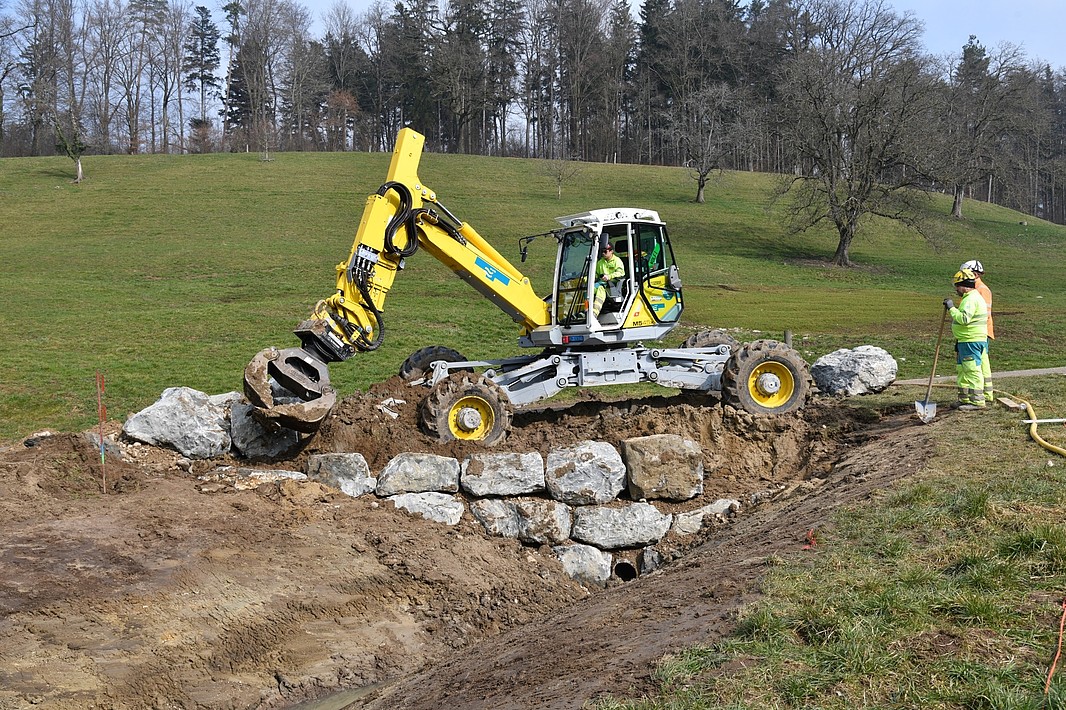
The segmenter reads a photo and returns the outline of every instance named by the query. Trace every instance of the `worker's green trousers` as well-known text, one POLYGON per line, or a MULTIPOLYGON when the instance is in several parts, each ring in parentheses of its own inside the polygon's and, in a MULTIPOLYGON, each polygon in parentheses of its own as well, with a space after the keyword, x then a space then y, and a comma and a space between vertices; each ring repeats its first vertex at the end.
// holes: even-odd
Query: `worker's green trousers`
POLYGON ((979 342, 956 342, 957 363, 957 380, 958 400, 960 404, 968 404, 983 407, 986 403, 984 376, 982 361, 986 360, 987 341, 979 342))
POLYGON ((594 291, 593 312, 594 316, 598 317, 606 300, 607 290, 605 286, 597 284, 594 291))
POLYGON ((985 350, 981 359, 981 369, 983 377, 983 388, 984 398, 987 403, 994 403, 994 396, 989 353, 990 339, 986 343, 985 350))

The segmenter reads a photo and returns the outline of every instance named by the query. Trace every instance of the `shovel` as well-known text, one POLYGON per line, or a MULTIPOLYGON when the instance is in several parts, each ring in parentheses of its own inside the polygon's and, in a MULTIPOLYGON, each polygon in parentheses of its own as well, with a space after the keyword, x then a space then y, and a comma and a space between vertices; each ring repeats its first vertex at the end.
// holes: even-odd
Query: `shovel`
POLYGON ((926 394, 923 402, 919 401, 915 401, 915 407, 918 417, 922 423, 929 423, 936 416, 936 402, 930 402, 931 391, 936 371, 938 358, 948 312, 946 308, 942 316, 935 350, 933 363, 926 394))

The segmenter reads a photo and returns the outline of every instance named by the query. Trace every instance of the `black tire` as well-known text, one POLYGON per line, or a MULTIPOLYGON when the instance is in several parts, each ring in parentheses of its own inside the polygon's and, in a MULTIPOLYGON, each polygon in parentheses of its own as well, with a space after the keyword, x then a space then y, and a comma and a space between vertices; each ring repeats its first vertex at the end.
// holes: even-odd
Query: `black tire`
POLYGON ((504 440, 511 426, 512 414, 511 404, 504 390, 495 383, 482 376, 466 372, 457 372, 449 375, 434 386, 422 404, 421 422, 426 431, 444 442, 457 441, 477 441, 489 447, 504 440))
POLYGON ((467 360, 462 354, 455 350, 442 346, 436 345, 419 349, 410 355, 402 364, 399 370, 399 376, 406 381, 411 382, 420 379, 429 374, 430 365, 436 361, 459 362, 467 360))
POLYGON ((721 329, 714 329, 716 330, 701 331, 694 334, 684 341, 681 348, 704 348, 713 347, 719 345, 728 345, 733 353, 737 352, 742 344, 738 340, 726 331, 721 329))
POLYGON ((743 346, 734 353, 727 363, 723 375, 723 402, 753 414, 780 415, 799 410, 805 405, 810 389, 810 377, 807 364, 796 351, 784 344, 774 340, 757 340, 743 346))

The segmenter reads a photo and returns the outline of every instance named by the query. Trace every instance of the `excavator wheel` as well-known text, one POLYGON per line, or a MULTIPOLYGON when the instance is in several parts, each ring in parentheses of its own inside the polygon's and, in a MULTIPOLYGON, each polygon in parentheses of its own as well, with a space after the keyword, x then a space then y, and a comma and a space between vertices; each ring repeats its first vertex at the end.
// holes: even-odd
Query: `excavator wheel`
POLYGON ((429 374, 430 366, 433 362, 443 360, 449 362, 459 362, 467 360, 462 354, 455 350, 442 346, 436 345, 422 348, 411 354, 402 364, 398 373, 401 378, 410 383, 423 378, 429 374))
POLYGON ((684 341, 681 348, 706 348, 721 345, 728 345, 734 354, 740 348, 741 344, 738 340, 726 331, 722 329, 714 329, 716 330, 701 331, 694 334, 684 341))
POLYGON ((434 386, 422 405, 421 418, 424 428, 444 442, 455 441, 476 441, 489 446, 502 442, 510 428, 512 416, 511 404, 504 390, 486 377, 467 372, 458 372, 449 375, 434 386))
POLYGON ((723 401, 753 414, 779 415, 802 409, 810 390, 810 378, 806 362, 791 347, 774 340, 757 340, 740 347, 730 358, 723 373, 723 401))

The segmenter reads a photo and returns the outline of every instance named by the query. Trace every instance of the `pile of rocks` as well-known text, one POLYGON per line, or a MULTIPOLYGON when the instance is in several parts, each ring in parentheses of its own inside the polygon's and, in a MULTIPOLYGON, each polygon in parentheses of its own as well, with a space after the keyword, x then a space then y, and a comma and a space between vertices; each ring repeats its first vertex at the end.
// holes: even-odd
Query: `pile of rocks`
POLYGON ((462 460, 432 454, 406 453, 392 458, 375 479, 360 453, 319 454, 308 458, 307 477, 354 495, 374 495, 392 501, 397 507, 446 524, 456 525, 467 508, 488 534, 518 539, 531 545, 550 545, 570 575, 583 582, 602 585, 613 575, 616 561, 634 565, 634 573, 653 570, 661 560, 655 552, 647 549, 671 531, 681 536, 697 533, 706 519, 729 515, 739 508, 739 501, 724 500, 676 515, 661 512, 650 500, 689 501, 703 493, 703 458, 699 445, 675 435, 661 434, 624 440, 621 453, 608 443, 589 441, 551 451, 546 459, 538 453, 477 453, 462 460))
MULTIPOLYGON (((682 536, 696 534, 706 522, 734 514, 740 507, 739 501, 727 499, 677 514, 662 513, 652 501, 675 503, 691 500, 703 494, 703 452, 697 444, 671 433, 624 439, 620 451, 606 442, 589 441, 550 451, 546 458, 537 452, 477 453, 463 460, 427 453, 404 453, 393 457, 375 477, 360 453, 332 453, 309 456, 305 471, 269 470, 221 466, 204 476, 215 483, 247 488, 283 478, 318 481, 353 497, 376 496, 412 513, 448 525, 457 525, 467 509, 489 535, 516 538, 530 545, 550 545, 569 575, 586 584, 603 585, 614 575, 629 578, 656 568, 662 559, 653 547, 669 532, 682 536)), ((128 418, 122 432, 127 438, 158 446, 170 446, 191 459, 210 458, 235 451, 247 457, 277 458, 300 443, 279 438, 259 425, 238 393, 211 396, 186 388, 171 388, 152 406, 128 418)))

